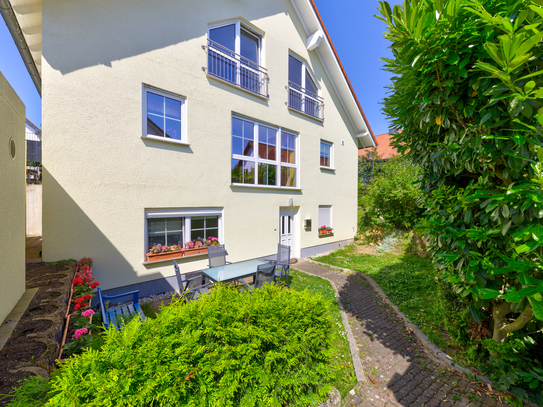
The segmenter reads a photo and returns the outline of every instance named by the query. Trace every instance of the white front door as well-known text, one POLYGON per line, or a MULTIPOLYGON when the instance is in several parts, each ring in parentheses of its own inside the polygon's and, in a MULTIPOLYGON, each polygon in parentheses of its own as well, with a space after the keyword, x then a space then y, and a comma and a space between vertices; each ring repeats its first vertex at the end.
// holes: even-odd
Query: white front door
POLYGON ((288 207, 290 208, 280 208, 280 223, 279 227, 280 233, 280 242, 281 244, 290 246, 292 252, 295 240, 294 238, 295 234, 294 212, 294 208, 288 207))

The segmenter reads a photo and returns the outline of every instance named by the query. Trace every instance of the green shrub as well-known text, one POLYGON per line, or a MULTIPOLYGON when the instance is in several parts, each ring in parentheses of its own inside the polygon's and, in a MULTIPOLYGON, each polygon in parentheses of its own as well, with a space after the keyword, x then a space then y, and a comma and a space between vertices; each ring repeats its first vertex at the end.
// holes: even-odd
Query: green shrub
POLYGON ((47 405, 57 407, 78 405, 111 406, 298 406, 315 405, 325 398, 331 387, 331 341, 332 321, 327 303, 318 295, 268 286, 251 294, 238 292, 223 286, 219 286, 208 295, 187 304, 176 302, 162 309, 155 319, 147 319, 144 324, 134 319, 119 332, 110 329, 105 335, 103 347, 100 351, 91 349, 67 361, 60 377, 52 382, 55 394, 47 405))
POLYGON ((40 376, 31 376, 26 379, 23 379, 18 382, 20 386, 16 388, 8 395, 0 395, 0 400, 5 399, 9 399, 8 407, 40 407, 44 405, 50 397, 51 386, 48 380, 40 376))
POLYGON ((419 169, 408 160, 402 157, 395 157, 382 164, 379 172, 367 188, 367 193, 360 201, 363 211, 361 219, 361 227, 374 225, 389 228, 412 228, 418 221, 422 212, 417 202, 422 196, 422 192, 418 190, 417 182, 419 178, 419 169))

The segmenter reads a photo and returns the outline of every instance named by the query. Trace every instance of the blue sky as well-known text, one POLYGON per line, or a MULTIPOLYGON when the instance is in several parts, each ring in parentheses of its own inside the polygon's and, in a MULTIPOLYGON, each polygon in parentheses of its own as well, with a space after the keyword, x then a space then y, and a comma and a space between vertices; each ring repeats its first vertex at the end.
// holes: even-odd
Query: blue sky
MULTIPOLYGON (((381 111, 381 103, 385 95, 385 87, 390 81, 391 75, 382 70, 383 64, 379 58, 391 56, 387 41, 382 37, 386 25, 372 16, 377 13, 378 0, 345 0, 341 1, 315 0, 317 6, 368 120, 375 135, 387 132, 388 126, 386 118, 381 111)), ((0 70, 25 104, 27 113, 27 118, 37 126, 41 128, 41 100, 31 79, 9 32, 2 18, 0 18, 0 70)), ((393 0, 388 3, 399 3, 399 0, 393 0)))

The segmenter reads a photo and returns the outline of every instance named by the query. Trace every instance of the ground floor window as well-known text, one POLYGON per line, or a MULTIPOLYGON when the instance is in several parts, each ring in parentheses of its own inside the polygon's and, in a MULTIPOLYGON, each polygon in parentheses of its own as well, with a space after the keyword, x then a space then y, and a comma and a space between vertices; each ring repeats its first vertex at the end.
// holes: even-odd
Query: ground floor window
POLYGON ((155 245, 167 246, 178 245, 185 247, 189 241, 198 239, 205 240, 212 238, 217 238, 222 244, 223 240, 222 219, 223 221, 222 209, 180 209, 158 210, 146 210, 145 215, 145 254, 155 245))
POLYGON ((319 228, 325 227, 330 228, 332 228, 332 206, 326 205, 322 205, 324 206, 319 206, 319 228))

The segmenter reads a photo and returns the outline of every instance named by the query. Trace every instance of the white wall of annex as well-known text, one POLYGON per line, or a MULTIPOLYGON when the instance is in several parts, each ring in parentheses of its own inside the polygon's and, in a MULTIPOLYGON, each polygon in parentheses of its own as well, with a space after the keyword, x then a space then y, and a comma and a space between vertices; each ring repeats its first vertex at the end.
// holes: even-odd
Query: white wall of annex
MULTIPOLYGON (((144 213, 146 209, 220 207, 224 212, 224 242, 232 262, 275 253, 279 237, 279 210, 292 199, 298 209, 296 257, 300 249, 353 238, 356 230, 357 174, 357 148, 352 127, 315 52, 305 49, 306 34, 289 1, 170 1, 157 3, 140 0, 77 2, 43 0, 42 84, 43 88, 43 130, 48 135, 43 142, 43 256, 46 261, 87 256, 95 258, 94 270, 104 289, 131 284, 173 275, 172 262, 144 265, 144 213), (289 129, 299 134, 301 188, 297 190, 272 190, 232 187, 230 181, 232 112, 289 129), (263 58, 270 77, 269 100, 265 100, 208 77, 202 69, 208 63, 205 50, 208 23, 242 16, 264 33, 263 58), (142 83, 187 97, 189 147, 142 139, 142 83), (287 109, 288 58, 290 49, 307 60, 321 88, 325 104, 324 124, 287 109), (318 238, 318 205, 332 205, 334 236, 318 238), (321 170, 319 166, 320 139, 334 142, 334 171, 321 170), (302 221, 307 218, 313 219, 313 229, 305 232, 302 221)), ((179 261, 183 272, 207 268, 207 258, 179 261)))
POLYGON ((26 160, 25 137, 25 124, 26 110, 23 103, 0 71, 0 214, 0 246, 1 250, 0 261, 0 325, 17 303, 25 291, 25 176, 26 160), (15 145, 15 155, 12 159, 10 142, 12 138, 15 145))

